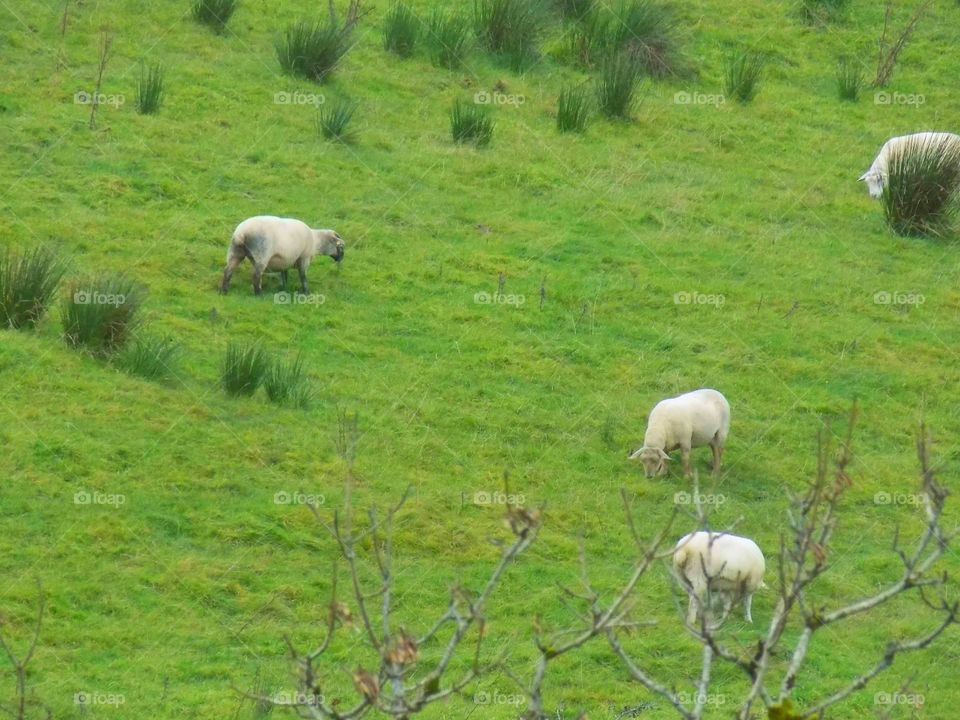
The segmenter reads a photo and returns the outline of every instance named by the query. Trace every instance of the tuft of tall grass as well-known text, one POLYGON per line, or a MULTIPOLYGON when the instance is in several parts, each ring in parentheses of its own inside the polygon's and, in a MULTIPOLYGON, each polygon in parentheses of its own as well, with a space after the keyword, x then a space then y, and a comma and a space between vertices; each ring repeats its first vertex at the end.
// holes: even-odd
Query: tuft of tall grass
POLYGON ((458 143, 471 143, 479 147, 487 146, 492 138, 494 123, 490 113, 486 107, 473 103, 466 103, 458 99, 451 110, 451 128, 453 140, 458 143))
POLYGON ((561 91, 558 100, 557 127, 560 132, 583 132, 587 125, 591 111, 591 98, 583 86, 575 87, 566 85, 561 91))
POLYGON ((849 4, 849 0, 799 0, 798 7, 798 11, 802 19, 809 23, 825 23, 838 18, 842 14, 849 4))
POLYGON ((384 25, 384 49, 406 59, 413 55, 415 49, 421 33, 421 22, 414 12, 405 4, 401 2, 396 2, 387 13, 384 25))
POLYGON ((334 70, 349 49, 352 32, 351 26, 331 18, 321 22, 311 23, 307 21, 299 21, 289 26, 276 44, 276 53, 282 69, 289 75, 302 77, 322 83, 334 70))
POLYGON ((252 396, 263 382, 270 366, 270 359, 266 352, 259 343, 251 343, 231 342, 228 346, 221 372, 221 383, 225 391, 232 396, 252 396))
POLYGON ((428 31, 426 35, 426 43, 432 62, 440 67, 455 68, 461 65, 468 50, 468 43, 470 30, 466 18, 456 13, 448 14, 436 8, 428 20, 428 31))
POLYGON ((616 16, 610 27, 613 48, 618 51, 625 51, 632 55, 645 73, 657 78, 662 78, 675 73, 679 64, 677 23, 675 15, 670 7, 651 0, 625 0, 616 11, 616 16))
POLYGON ((585 14, 580 19, 570 30, 568 36, 568 43, 571 55, 577 62, 586 67, 592 67, 597 60, 607 56, 613 47, 615 40, 615 35, 613 27, 614 15, 598 7, 585 14))
POLYGON ((628 119, 635 104, 640 81, 640 68, 635 58, 627 53, 619 53, 612 56, 605 61, 596 82, 596 97, 598 107, 601 113, 610 118, 628 119))
POLYGON ((119 366, 127 372, 147 379, 156 380, 166 379, 174 375, 174 370, 181 352, 179 344, 171 338, 137 337, 120 358, 119 366))
POLYGON ((224 33, 227 24, 239 5, 239 0, 195 0, 192 13, 195 20, 206 25, 218 33, 224 33))
POLYGON ((541 0, 474 0, 474 17, 475 31, 480 44, 491 52, 503 57, 514 70, 522 70, 532 62, 539 54, 539 43, 545 27, 546 17, 541 0))
POLYGON ((348 127, 358 106, 356 102, 345 100, 340 100, 336 102, 322 106, 317 115, 317 123, 318 131, 323 138, 330 140, 338 140, 345 143, 353 141, 354 133, 348 127))
POLYGON ((159 111, 163 101, 165 93, 164 87, 165 83, 165 71, 162 64, 158 63, 150 66, 141 63, 139 78, 136 91, 136 110, 142 114, 154 114, 159 111))
POLYGON ((572 20, 580 20, 584 18, 594 11, 597 0, 555 0, 557 7, 565 18, 572 20))
POLYGON ((841 56, 837 62, 836 77, 839 98, 843 100, 856 101, 863 86, 864 82, 864 77, 862 68, 856 60, 847 56, 841 56))
POLYGON ((65 273, 65 265, 54 251, 41 247, 21 252, 10 247, 0 254, 0 328, 32 329, 39 323, 52 303, 65 273))
POLYGON ((765 57, 760 53, 748 50, 738 50, 728 56, 725 65, 724 86, 727 97, 732 97, 742 103, 750 102, 756 95, 765 64, 765 57))
POLYGON ((934 139, 909 140, 891 153, 888 159, 887 176, 881 199, 885 217, 889 225, 897 234, 941 236, 953 231, 960 199, 960 146, 947 140, 934 139))
POLYGON ((271 363, 265 374, 263 383, 267 395, 271 402, 278 404, 291 404, 305 409, 310 400, 311 393, 304 374, 302 357, 298 354, 292 361, 288 362, 277 360, 271 363))
POLYGON ((112 355, 124 347, 138 324, 138 317, 145 293, 135 281, 124 275, 105 274, 71 283, 61 311, 64 338, 68 345, 76 349, 84 349, 98 356, 112 355))

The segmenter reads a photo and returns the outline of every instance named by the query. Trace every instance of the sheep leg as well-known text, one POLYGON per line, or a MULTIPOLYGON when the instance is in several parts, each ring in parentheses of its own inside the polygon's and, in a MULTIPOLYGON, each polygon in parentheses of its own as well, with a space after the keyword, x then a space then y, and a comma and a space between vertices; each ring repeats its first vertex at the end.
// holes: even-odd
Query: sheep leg
POLYGON ((752 623, 751 609, 752 599, 752 594, 748 593, 744 597, 743 604, 744 608, 745 618, 748 622, 752 623))
POLYGON ((302 263, 298 263, 297 266, 300 282, 302 294, 308 294, 309 292, 307 281, 306 270, 302 263))
POLYGON ((690 459, 690 452, 691 448, 688 446, 681 446, 681 453, 682 469, 685 476, 691 476, 690 459))
POLYGON ((288 270, 283 270, 279 272, 281 284, 281 291, 286 293, 287 288, 288 274, 288 270))
POLYGON ((722 595, 722 603, 723 607, 722 614, 722 619, 725 620, 730 614, 732 609, 733 603, 733 599, 729 593, 724 592, 722 595))
POLYGON ((695 593, 691 593, 690 595, 687 616, 686 620, 688 625, 695 626, 698 615, 698 609, 699 601, 695 593))
POLYGON ((719 474, 721 465, 723 449, 715 440, 711 445, 713 456, 713 466, 712 470, 714 475, 719 474))
POLYGON ((255 295, 262 295, 262 276, 266 268, 264 264, 254 263, 253 282, 253 291, 255 295))
POLYGON ((243 255, 239 256, 231 255, 225 268, 219 290, 221 294, 227 294, 229 290, 230 281, 233 273, 238 266, 242 263, 245 258, 243 255))

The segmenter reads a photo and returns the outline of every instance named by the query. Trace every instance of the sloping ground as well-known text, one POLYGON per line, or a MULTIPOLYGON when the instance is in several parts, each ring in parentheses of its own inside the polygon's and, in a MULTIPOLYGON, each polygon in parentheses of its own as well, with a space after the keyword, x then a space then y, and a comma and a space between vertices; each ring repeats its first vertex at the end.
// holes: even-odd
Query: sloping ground
MULTIPOLYGON (((379 49, 383 5, 363 19, 356 46, 330 84, 320 87, 280 76, 272 43, 284 25, 315 10, 310 3, 244 4, 222 38, 192 23, 180 3, 84 3, 60 35, 60 10, 29 0, 4 11, 0 236, 3 245, 51 244, 70 256, 74 276, 104 269, 132 274, 149 288, 145 333, 175 335, 185 348, 176 383, 145 382, 66 349, 56 311, 38 333, 3 332, 0 341, 1 605, 16 641, 26 642, 37 577, 51 600, 31 679, 57 717, 80 717, 74 693, 120 694, 124 705, 88 708, 94 718, 232 718, 240 701, 229 686, 291 687, 282 638, 290 632, 302 648, 321 637, 333 545, 302 506, 275 503, 277 492, 322 494, 326 513, 341 504, 344 469, 334 450, 337 406, 360 412, 357 505, 388 504, 410 484, 415 490, 398 526, 398 621, 420 630, 442 609, 452 580, 477 585, 495 554, 487 538, 504 535, 498 506, 474 504, 475 493, 499 489, 504 468, 529 504, 547 503, 547 525, 538 544, 509 572, 490 616, 489 650, 506 648, 522 670, 535 612, 548 624, 570 624, 552 583, 576 581, 576 538, 583 534, 598 586, 612 590, 630 567, 631 551, 620 515, 620 487, 634 495, 643 532, 659 529, 688 483, 678 476, 648 481, 624 457, 642 438, 646 411, 660 397, 701 385, 722 388, 735 413, 715 522, 732 523, 774 554, 788 489, 799 489, 815 470, 815 434, 826 417, 842 421, 855 397, 860 401, 855 479, 821 597, 828 607, 879 587, 898 570, 889 542, 896 524, 916 533, 915 508, 875 499, 914 491, 913 437, 921 412, 934 433, 936 458, 949 485, 957 474, 958 268, 956 245, 892 236, 857 178, 888 136, 924 129, 957 130, 958 8, 943 2, 922 22, 889 91, 924 96, 920 105, 839 102, 832 83, 835 57, 849 51, 870 61, 884 10, 856 1, 847 20, 824 30, 802 25, 785 2, 699 2, 680 9, 696 78, 653 84, 630 124, 596 121, 583 138, 556 135, 553 114, 560 84, 583 76, 549 58, 521 77, 474 53, 462 72, 435 70, 422 56, 400 63, 379 49), (325 303, 294 307, 251 295, 245 266, 227 298, 215 293, 230 231, 244 217, 269 212, 335 228, 348 240, 344 265, 317 261, 310 281, 325 303), (278 353, 302 351, 318 397, 307 412, 225 397, 216 382, 227 341, 258 338, 278 353), (677 104, 676 92, 719 93, 722 58, 732 42, 757 46, 773 55, 759 97, 749 106, 677 104), (451 144, 448 107, 500 81, 524 103, 498 107, 493 144, 481 152, 451 144), (317 140, 312 106, 274 103, 275 93, 295 91, 358 99, 358 143, 347 147, 317 140), (115 43, 102 90, 125 101, 101 109, 96 132, 73 94, 93 86, 98 31, 107 26, 115 43), (159 116, 140 116, 131 102, 140 58, 166 63, 170 92, 159 116), (499 272, 516 304, 482 304, 476 295, 497 290, 499 272), (923 304, 882 304, 876 293, 920 293, 923 304), (84 503, 84 493, 114 496, 113 504, 84 503)), ((797 698, 812 701, 875 661, 889 636, 929 627, 930 614, 906 604, 884 622, 871 619, 819 638, 797 698)), ((663 703, 632 684, 599 643, 555 669, 548 700, 604 718, 620 707, 644 705, 641 717, 672 718, 663 703)), ((629 641, 655 674, 681 685, 691 682, 697 648, 681 631, 665 573, 658 568, 640 594, 638 615, 659 621, 629 641)), ((874 717, 874 692, 893 690, 913 672, 930 718, 948 718, 960 699, 955 682, 956 632, 931 651, 903 662, 835 716, 874 717)), ((427 716, 514 718, 509 703, 477 708, 468 696, 427 716)), ((717 675, 717 695, 732 702, 743 681, 727 669, 717 675)), ((334 650, 352 670, 359 637, 348 633, 334 650)), ((757 628, 770 619, 771 593, 753 604, 757 628)), ((479 685, 488 693, 515 693, 506 676, 479 685)), ((729 629, 747 644, 753 631, 737 621, 729 629)), ((331 686, 350 684, 346 673, 330 670, 331 686)), ((710 717, 727 716, 718 700, 710 717)))

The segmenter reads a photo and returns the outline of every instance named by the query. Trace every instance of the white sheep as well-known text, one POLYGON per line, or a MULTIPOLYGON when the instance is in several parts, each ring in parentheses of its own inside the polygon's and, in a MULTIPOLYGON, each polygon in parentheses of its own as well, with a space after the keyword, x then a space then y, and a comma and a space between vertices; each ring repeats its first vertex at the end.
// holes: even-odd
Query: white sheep
POLYGON ((956 143, 960 150, 960 135, 946 132, 920 132, 907 135, 890 138, 883 145, 871 166, 858 180, 867 183, 869 195, 875 199, 880 198, 888 178, 889 161, 895 152, 903 152, 908 149, 918 149, 936 144, 945 146, 956 143))
POLYGON ((650 478, 665 473, 670 451, 680 448, 681 452, 682 467, 685 474, 690 474, 689 454, 692 448, 709 445, 713 452, 713 472, 718 474, 730 423, 730 405, 722 394, 714 389, 701 389, 659 402, 650 412, 643 446, 632 453, 628 459, 639 459, 644 467, 646 477, 650 478))
POLYGON ((742 601, 746 620, 752 623, 751 606, 753 593, 767 586, 763 581, 765 562, 763 554, 755 542, 747 538, 724 533, 700 531, 684 536, 677 544, 673 556, 673 567, 677 577, 681 579, 690 596, 686 623, 694 626, 707 603, 708 597, 719 597, 723 602, 723 618, 728 615, 734 602, 742 601))
POLYGON ((267 216, 255 216, 241 222, 233 233, 227 255, 227 262, 220 287, 220 293, 227 294, 233 271, 248 257, 253 265, 253 290, 258 296, 262 291, 262 274, 266 271, 276 271, 280 273, 282 287, 286 290, 287 272, 292 266, 298 269, 302 293, 308 293, 306 271, 313 258, 318 255, 328 255, 338 264, 344 256, 344 240, 332 229, 313 229, 296 219, 267 216))

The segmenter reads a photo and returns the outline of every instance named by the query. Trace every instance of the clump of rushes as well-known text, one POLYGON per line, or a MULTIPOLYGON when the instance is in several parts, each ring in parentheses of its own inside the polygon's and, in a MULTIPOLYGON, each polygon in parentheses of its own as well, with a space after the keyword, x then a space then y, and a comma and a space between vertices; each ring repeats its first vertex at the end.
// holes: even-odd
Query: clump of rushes
POLYGON ((933 139, 909 140, 894 150, 888 159, 887 176, 881 197, 881 201, 888 224, 898 235, 914 235, 945 236, 954 231, 960 192, 960 146, 948 140, 933 139))
POLYGON ((128 373, 152 380, 160 380, 172 377, 180 354, 180 345, 171 338, 164 338, 138 337, 121 357, 119 366, 128 373))
POLYGON ((70 285, 61 311, 64 339, 73 348, 86 350, 97 356, 112 355, 124 347, 138 324, 144 293, 136 282, 125 276, 105 273, 89 279, 77 281, 70 285))
POLYGON ((384 26, 384 49, 403 58, 412 57, 421 33, 421 23, 415 14, 408 6, 401 2, 397 2, 389 9, 384 26))
POLYGON ((313 23, 301 21, 289 26, 276 45, 277 56, 281 67, 287 74, 321 82, 329 76, 349 49, 352 32, 352 25, 340 22, 331 17, 325 21, 313 23))
POLYGON ((318 113, 317 118, 318 132, 325 138, 329 140, 338 140, 345 143, 354 141, 354 134, 348 127, 358 106, 357 103, 346 100, 339 101, 323 106, 318 113))
POLYGON ((609 30, 612 34, 612 44, 616 51, 626 52, 632 55, 643 71, 654 77, 661 78, 676 73, 679 64, 677 26, 675 15, 670 7, 650 0, 625 0, 616 12, 616 18, 609 30))
POLYGON ((864 82, 864 77, 862 69, 859 63, 855 59, 845 56, 841 56, 838 61, 836 73, 838 92, 839 97, 843 100, 856 101, 864 82))
POLYGON ((264 378, 264 388, 270 401, 277 404, 290 404, 304 409, 309 404, 311 393, 304 374, 302 357, 298 354, 291 362, 279 360, 272 362, 264 378))
POLYGON ((724 85, 726 94, 742 103, 750 102, 756 95, 765 64, 765 57, 760 53, 748 50, 739 50, 728 56, 725 68, 724 85))
POLYGON ((600 110, 605 116, 615 119, 628 119, 635 104, 640 81, 640 69, 635 59, 630 54, 621 53, 613 56, 604 63, 596 85, 597 104, 600 110))
POLYGON ((558 100, 557 127, 560 132, 583 132, 587 126, 591 109, 591 99, 584 87, 565 86, 561 91, 558 100))
POLYGON ((583 16, 569 32, 568 39, 570 52, 575 61, 586 67, 592 67, 596 61, 605 57, 610 53, 615 41, 615 34, 613 24, 615 20, 612 14, 600 8, 596 8, 583 16))
POLYGON ((206 25, 218 33, 223 33, 230 19, 238 7, 238 0, 196 0, 193 6, 193 16, 196 21, 206 25))
POLYGON ((471 143, 479 147, 483 147, 489 144, 492 138, 494 123, 490 113, 486 107, 471 103, 466 103, 458 98, 451 111, 451 130, 454 141, 461 144, 471 143))
POLYGON ((570 20, 579 20, 585 17, 595 9, 596 0, 556 0, 556 4, 564 17, 570 20))
POLYGON ((461 14, 448 14, 436 8, 429 20, 426 42, 432 62, 437 65, 448 68, 455 68, 461 65, 468 49, 469 29, 467 21, 461 14))
POLYGON ((269 357, 259 343, 247 343, 233 342, 228 346, 221 373, 221 382, 224 389, 230 396, 252 396, 263 381, 270 365, 269 357))
POLYGON ((522 70, 539 55, 539 42, 545 28, 545 12, 540 0, 474 0, 474 21, 476 34, 480 44, 491 52, 503 57, 514 70, 522 70))
POLYGON ((65 265, 55 252, 41 247, 21 252, 10 247, 0 254, 0 328, 33 329, 45 315, 55 296, 65 273, 65 265))
POLYGON ((137 86, 136 99, 136 108, 140 114, 155 114, 161 107, 164 97, 164 88, 165 72, 163 67, 160 63, 149 66, 141 64, 140 75, 137 86))

